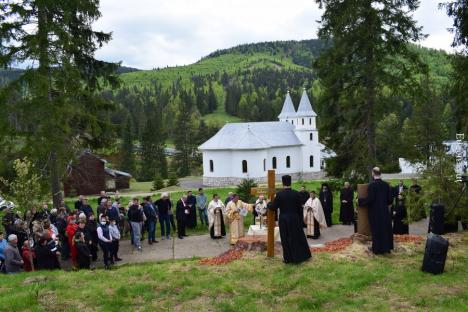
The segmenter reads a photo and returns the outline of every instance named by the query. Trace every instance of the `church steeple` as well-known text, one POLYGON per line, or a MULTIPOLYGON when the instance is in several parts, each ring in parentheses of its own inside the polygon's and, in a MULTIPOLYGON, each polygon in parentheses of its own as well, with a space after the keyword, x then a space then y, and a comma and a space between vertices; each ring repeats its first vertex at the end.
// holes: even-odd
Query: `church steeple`
POLYGON ((288 120, 296 117, 296 112, 290 95, 288 90, 283 106, 283 107, 280 114, 278 115, 278 119, 281 121, 290 121, 288 120))
POLYGON ((304 87, 297 113, 297 117, 316 117, 317 115, 314 111, 311 104, 305 88, 304 87))

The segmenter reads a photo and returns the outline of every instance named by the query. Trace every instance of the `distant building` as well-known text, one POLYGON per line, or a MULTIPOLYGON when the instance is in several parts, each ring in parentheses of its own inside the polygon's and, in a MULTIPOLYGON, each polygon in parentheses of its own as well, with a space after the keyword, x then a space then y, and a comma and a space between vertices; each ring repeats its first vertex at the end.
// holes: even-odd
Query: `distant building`
POLYGON ((130 180, 132 176, 128 173, 112 169, 106 167, 107 161, 95 155, 88 151, 82 153, 77 162, 71 165, 67 169, 67 176, 64 182, 64 188, 65 196, 88 195, 99 194, 99 192, 103 190, 108 191, 113 191, 131 188, 130 187, 130 180))
MULTIPOLYGON (((466 174, 468 171, 468 141, 463 141, 449 140, 442 142, 444 143, 447 154, 452 155, 457 157, 456 172, 459 174, 466 174)), ((405 174, 416 174, 425 168, 423 164, 412 164, 408 161, 403 158, 399 158, 400 173, 405 174)))
POLYGON ((278 177, 284 174, 290 174, 295 179, 301 179, 308 180, 322 175, 321 170, 324 166, 323 159, 331 154, 324 152, 324 147, 319 141, 319 134, 315 124, 317 115, 313 109, 307 94, 304 89, 297 112, 288 91, 281 113, 278 117, 279 121, 271 122, 228 123, 211 138, 200 146, 199 150, 203 153, 203 184, 207 186, 218 186, 238 184, 243 178, 251 178, 258 182, 265 182, 268 169, 275 169, 278 177))

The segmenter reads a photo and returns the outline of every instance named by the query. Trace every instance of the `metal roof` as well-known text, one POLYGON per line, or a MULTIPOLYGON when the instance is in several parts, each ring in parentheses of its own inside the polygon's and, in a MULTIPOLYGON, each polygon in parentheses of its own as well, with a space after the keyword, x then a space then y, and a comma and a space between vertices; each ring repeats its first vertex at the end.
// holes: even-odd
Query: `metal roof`
POLYGON ((282 110, 278 116, 278 118, 287 118, 294 117, 296 116, 296 112, 288 90, 282 110))
POLYGON ((292 124, 285 122, 254 122, 250 123, 228 123, 222 128, 210 139, 198 147, 201 150, 239 150, 266 149, 274 147, 298 146, 302 144, 294 132, 295 128, 292 124))
POLYGON ((310 117, 308 116, 316 117, 317 115, 314 111, 310 102, 309 98, 308 98, 306 90, 304 89, 301 97, 300 102, 297 113, 296 115, 302 117, 306 117, 304 116, 310 117))

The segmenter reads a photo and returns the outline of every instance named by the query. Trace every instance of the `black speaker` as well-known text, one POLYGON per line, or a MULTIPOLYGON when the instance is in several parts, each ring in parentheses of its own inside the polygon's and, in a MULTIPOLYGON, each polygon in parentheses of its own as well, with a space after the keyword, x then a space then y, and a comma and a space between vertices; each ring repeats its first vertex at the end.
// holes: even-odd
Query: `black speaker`
POLYGON ((440 204, 432 204, 430 208, 430 213, 429 224, 428 233, 433 233, 439 235, 445 234, 444 233, 444 206, 440 204))
POLYGON ((448 249, 449 244, 447 240, 441 236, 431 233, 429 233, 427 238, 422 268, 422 271, 431 273, 436 274, 440 274, 444 272, 445 263, 447 255, 448 249))

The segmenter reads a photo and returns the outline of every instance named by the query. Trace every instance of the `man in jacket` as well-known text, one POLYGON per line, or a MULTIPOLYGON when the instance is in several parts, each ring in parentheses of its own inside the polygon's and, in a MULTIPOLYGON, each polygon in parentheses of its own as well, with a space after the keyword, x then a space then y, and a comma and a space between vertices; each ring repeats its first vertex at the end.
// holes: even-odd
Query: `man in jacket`
POLYGON ((10 234, 8 237, 8 244, 4 251, 5 261, 5 271, 10 274, 20 272, 22 269, 24 263, 17 246, 18 240, 17 236, 14 234, 10 234))
POLYGON ((146 217, 146 225, 148 232, 148 244, 153 244, 153 242, 157 243, 158 241, 155 240, 155 236, 157 217, 157 212, 155 207, 154 206, 150 196, 148 196, 144 198, 144 205, 143 207, 144 213, 146 217))

